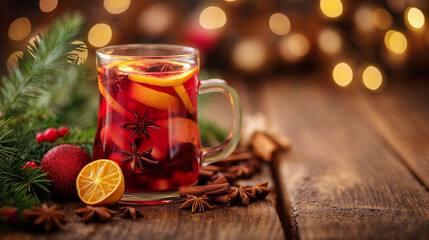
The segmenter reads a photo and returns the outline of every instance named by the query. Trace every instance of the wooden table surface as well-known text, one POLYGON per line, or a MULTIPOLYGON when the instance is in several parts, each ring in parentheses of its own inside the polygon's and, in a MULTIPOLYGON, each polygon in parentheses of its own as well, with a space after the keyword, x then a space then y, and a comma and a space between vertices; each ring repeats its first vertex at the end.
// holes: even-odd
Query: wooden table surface
POLYGON ((269 122, 293 141, 293 148, 288 152, 278 154, 271 165, 266 165, 262 173, 240 183, 254 183, 269 179, 274 191, 266 200, 251 204, 248 208, 237 206, 226 209, 217 209, 200 214, 192 214, 173 205, 142 207, 146 216, 135 221, 115 219, 105 224, 92 223, 88 224, 81 223, 78 217, 73 215, 72 210, 81 207, 81 203, 61 203, 61 208, 66 211, 69 222, 64 231, 48 234, 31 234, 20 232, 7 232, 1 239, 214 239, 429 239, 429 99, 428 88, 424 85, 386 87, 381 93, 370 93, 366 91, 340 89, 336 86, 305 80, 278 79, 251 85, 238 82, 234 84, 239 92, 245 114, 263 113, 269 122))

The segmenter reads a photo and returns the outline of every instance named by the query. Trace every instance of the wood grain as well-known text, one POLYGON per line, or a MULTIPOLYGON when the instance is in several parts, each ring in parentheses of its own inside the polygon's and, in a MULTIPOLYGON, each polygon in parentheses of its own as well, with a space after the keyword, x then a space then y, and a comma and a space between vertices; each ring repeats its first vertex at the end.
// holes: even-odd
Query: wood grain
POLYGON ((369 95, 361 95, 353 101, 362 114, 372 125, 375 131, 379 133, 383 138, 397 153, 417 178, 429 189, 429 147, 429 110, 429 96, 425 93, 419 93, 418 89, 427 89, 427 87, 412 87, 412 90, 408 89, 406 90, 402 87, 394 87, 385 90, 383 94, 369 95))
MULTIPOLYGON (((74 210, 84 206, 84 204, 79 202, 67 202, 59 203, 60 209, 64 211, 69 222, 63 230, 47 234, 39 234, 19 232, 9 232, 2 236, 1 239, 17 239, 21 240, 28 239, 59 239, 63 240, 72 239, 91 239, 95 240, 122 239, 199 239, 203 240, 218 239, 285 239, 281 225, 280 220, 274 207, 273 200, 276 194, 270 194, 266 200, 254 202, 247 207, 235 206, 228 208, 219 208, 201 213, 196 213, 192 214, 190 211, 179 209, 179 204, 173 204, 158 206, 149 206, 137 207, 144 211, 144 217, 134 221, 130 219, 123 219, 118 216, 106 223, 92 223, 86 224, 80 221, 80 218, 73 213, 74 210)), ((254 184, 263 181, 270 181, 270 187, 273 186, 268 166, 264 166, 262 173, 255 175, 252 179, 246 180, 241 180, 236 184, 254 184)))
POLYGON ((264 85, 261 95, 255 98, 263 101, 263 109, 270 120, 281 128, 283 133, 292 139, 294 147, 289 154, 280 156, 275 163, 278 188, 279 192, 284 198, 282 203, 288 217, 290 229, 289 237, 298 239, 427 239, 429 235, 429 194, 403 163, 397 154, 373 128, 373 125, 364 118, 350 100, 356 97, 356 93, 321 86, 303 81, 289 82, 282 80, 264 85))

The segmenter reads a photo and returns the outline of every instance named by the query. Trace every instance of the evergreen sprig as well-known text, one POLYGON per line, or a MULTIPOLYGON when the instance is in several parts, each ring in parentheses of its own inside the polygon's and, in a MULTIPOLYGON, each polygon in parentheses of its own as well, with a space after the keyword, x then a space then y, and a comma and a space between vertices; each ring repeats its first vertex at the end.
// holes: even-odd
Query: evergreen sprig
POLYGON ((14 129, 10 129, 6 128, 6 123, 10 120, 7 120, 0 124, 0 159, 14 158, 17 150, 16 148, 7 145, 17 141, 17 138, 11 137, 10 136, 14 129))
POLYGON ((28 105, 36 102, 31 100, 41 95, 46 89, 57 81, 63 73, 63 65, 68 64, 66 59, 72 60, 73 56, 69 53, 77 47, 71 43, 80 33, 84 20, 81 14, 77 13, 73 14, 67 14, 55 22, 55 24, 46 30, 46 34, 39 34, 39 40, 27 46, 28 50, 24 52, 23 56, 17 60, 17 66, 12 69, 7 76, 2 77, 0 85, 0 120, 12 116, 16 117, 24 112, 28 105))
POLYGON ((44 198, 48 196, 49 192, 48 188, 51 182, 46 178, 47 173, 43 171, 41 167, 33 168, 27 167, 23 168, 25 161, 18 159, 6 159, 1 161, 0 162, 0 184, 4 186, 9 190, 20 194, 23 196, 31 195, 35 198, 37 203, 40 204, 40 198, 44 198))

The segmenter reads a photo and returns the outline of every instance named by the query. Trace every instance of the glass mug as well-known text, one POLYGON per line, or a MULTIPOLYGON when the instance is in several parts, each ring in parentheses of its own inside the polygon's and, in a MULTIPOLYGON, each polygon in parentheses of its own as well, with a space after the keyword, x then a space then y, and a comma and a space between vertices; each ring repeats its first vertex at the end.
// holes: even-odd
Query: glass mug
POLYGON ((135 204, 147 204, 166 203, 178 198, 178 188, 197 184, 200 166, 209 164, 224 158, 233 152, 239 140, 241 129, 241 109, 238 96, 235 90, 222 80, 216 79, 198 81, 199 63, 199 51, 195 48, 174 45, 152 44, 109 46, 96 51, 100 97, 97 127, 94 146, 93 159, 109 159, 118 163, 122 170, 125 180, 125 192, 120 202, 135 204), (232 129, 226 140, 217 147, 201 147, 197 116, 197 94, 209 92, 222 92, 229 99, 232 107, 232 129))

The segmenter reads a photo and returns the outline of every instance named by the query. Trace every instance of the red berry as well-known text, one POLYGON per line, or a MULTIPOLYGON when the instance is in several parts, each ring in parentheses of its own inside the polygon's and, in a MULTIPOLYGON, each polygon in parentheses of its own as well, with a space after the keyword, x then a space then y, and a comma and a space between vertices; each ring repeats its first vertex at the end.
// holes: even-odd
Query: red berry
POLYGON ((17 208, 9 207, 5 206, 0 209, 0 218, 2 217, 6 217, 10 223, 16 223, 17 217, 17 208))
POLYGON ((64 137, 65 135, 69 134, 69 129, 67 127, 63 126, 62 126, 58 129, 59 135, 60 137, 64 137))
POLYGON ((28 167, 30 167, 30 169, 32 169, 38 167, 38 165, 34 162, 30 161, 28 162, 23 166, 23 170, 24 169, 28 167))
POLYGON ((36 141, 39 143, 43 142, 45 140, 45 136, 43 132, 40 132, 36 134, 36 141))
POLYGON ((58 139, 59 134, 57 129, 53 128, 48 128, 44 133, 44 137, 46 141, 54 141, 58 139))

